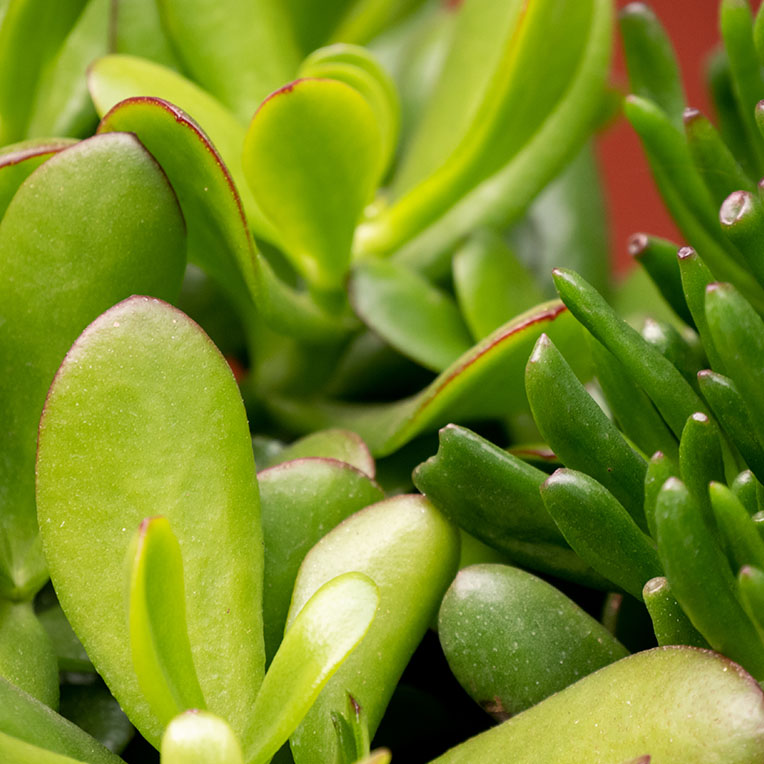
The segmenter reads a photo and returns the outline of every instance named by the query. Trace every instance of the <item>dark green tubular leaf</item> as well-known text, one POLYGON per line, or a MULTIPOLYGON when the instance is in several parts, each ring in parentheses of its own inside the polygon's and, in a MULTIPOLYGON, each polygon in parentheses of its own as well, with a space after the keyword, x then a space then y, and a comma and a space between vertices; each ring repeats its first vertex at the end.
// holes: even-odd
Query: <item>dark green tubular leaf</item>
POLYGON ((600 107, 611 44, 612 4, 601 0, 579 2, 536 0, 522 7, 521 3, 468 3, 461 6, 458 27, 440 82, 393 188, 395 202, 359 230, 357 241, 359 252, 391 253, 412 242, 399 256, 415 262, 444 251, 475 227, 492 222, 505 224, 517 218, 546 183, 559 172, 581 146, 600 107), (531 88, 528 71, 539 73, 531 88))
POLYGON ((658 495, 664 483, 671 477, 678 477, 678 463, 668 459, 662 452, 656 452, 649 460, 646 473, 644 490, 645 498, 644 511, 650 535, 653 539, 657 539, 657 526, 655 516, 658 495))
POLYGON ((7 370, 0 382, 0 419, 5 422, 0 450, 0 532, 4 537, 0 555, 0 592, 11 599, 31 598, 48 577, 38 536, 34 491, 34 466, 39 418, 50 383, 67 349, 85 326, 110 305, 138 291, 172 299, 177 295, 185 263, 185 237, 182 216, 175 196, 159 166, 132 135, 97 136, 62 151, 40 166, 19 188, 0 223, 0 255, 4 276, 0 285, 0 323, 4 326, 0 352, 0 368, 7 370))
POLYGON ((438 634, 449 667, 467 693, 490 714, 502 721, 521 712, 596 670, 628 655, 628 651, 599 623, 551 585, 522 570, 502 565, 475 565, 459 572, 443 598, 438 619, 438 634))
MULTIPOLYGON (((81 729, 53 711, 47 706, 0 677, 0 734, 63 756, 67 756, 89 764, 122 764, 122 760, 81 729)), ((36 759, 29 759, 30 764, 36 759)))
POLYGON ((743 255, 746 263, 760 284, 764 284, 764 261, 761 242, 764 235, 764 211, 758 196, 746 191, 734 191, 722 204, 719 215, 722 230, 729 239, 743 255))
POLYGON ((144 58, 170 68, 179 69, 179 65, 162 27, 156 0, 112 0, 109 33, 112 44, 112 52, 119 54, 127 53, 144 58))
POLYGON ((631 237, 628 246, 629 252, 635 259, 647 272, 654 283, 673 310, 688 326, 695 327, 694 320, 686 302, 682 286, 681 275, 677 262, 677 254, 679 247, 671 241, 650 235, 640 233, 631 237))
POLYGON ((667 579, 663 577, 656 577, 648 581, 643 588, 643 599, 651 618, 656 638, 660 646, 675 645, 687 645, 702 648, 708 648, 708 643, 692 624, 673 595, 667 579))
POLYGON ((269 462, 268 466, 274 466, 288 461, 313 457, 336 460, 348 464, 373 479, 375 475, 376 466, 367 446, 357 434, 351 431, 338 429, 330 429, 309 434, 285 447, 279 452, 277 457, 269 462))
POLYGON ((641 652, 598 671, 507 722, 474 737, 435 760, 432 764, 474 764, 479 761, 494 764, 610 764, 644 756, 646 748, 655 762, 682 762, 686 764, 709 764, 714 760, 728 764, 757 764, 764 754, 764 705, 759 687, 740 667, 715 654, 689 647, 665 647, 641 652))
POLYGON ((714 346, 705 313, 705 293, 707 285, 714 281, 713 275, 692 247, 682 247, 677 255, 684 294, 688 308, 691 314, 705 352, 714 370, 724 374, 723 364, 714 346))
POLYGON ((453 278, 456 295, 460 310, 475 340, 480 340, 515 316, 543 301, 543 295, 528 269, 497 233, 485 229, 476 232, 455 254, 453 260, 453 278))
POLYGON ((722 452, 721 434, 716 424, 703 413, 697 412, 689 416, 681 437, 679 451, 680 476, 696 500, 709 529, 714 529, 713 514, 708 493, 708 486, 711 481, 724 481, 725 476, 722 452))
POLYGON ((572 548, 599 573, 638 599, 642 597, 642 589, 646 580, 664 574, 653 542, 637 525, 624 508, 599 482, 583 473, 568 469, 559 469, 541 486, 541 495, 546 507, 572 548))
POLYGON ((382 499, 384 493, 374 481, 346 464, 329 459, 301 458, 263 471, 258 475, 261 497, 261 514, 265 551, 263 614, 266 651, 266 663, 270 663, 283 636, 293 589, 299 567, 308 551, 328 532, 351 514, 382 499))
POLYGON ((764 570, 751 566, 744 566, 740 571, 738 577, 738 586, 743 603, 760 632, 764 632, 764 570))
POLYGON ((764 645, 736 597, 736 583, 724 554, 709 530, 696 500, 680 480, 671 477, 665 484, 658 497, 656 512, 658 550, 666 577, 676 598, 694 625, 712 647, 744 666, 756 676, 764 675, 764 645))
POLYGON ((372 54, 364 48, 358 46, 345 44, 337 44, 314 51, 304 60, 298 71, 298 77, 330 78, 343 82, 359 91, 366 99, 374 111, 381 135, 382 145, 382 157, 380 165, 380 178, 385 174, 394 156, 397 146, 401 120, 399 99, 394 81, 372 54))
POLYGON ((619 25, 625 53, 631 92, 655 102, 669 117, 675 126, 680 127, 686 103, 678 62, 670 39, 654 12, 645 3, 635 2, 626 6, 619 14, 619 25))
POLYGON ((745 401, 732 380, 711 370, 703 370, 698 373, 698 380, 703 397, 707 400, 715 416, 749 468, 764 480, 764 448, 757 436, 750 426, 751 416, 745 401))
POLYGON ((438 453, 416 468, 413 475, 414 484, 439 509, 466 531, 491 547, 500 551, 513 561, 527 567, 600 588, 608 584, 570 549, 540 498, 539 490, 547 474, 511 455, 469 430, 453 425, 449 425, 440 431, 440 443, 438 453))
POLYGON ((323 584, 291 620, 282 642, 267 672, 253 710, 248 737, 252 742, 245 753, 248 764, 267 764, 301 722, 327 683, 357 647, 374 621, 380 602, 380 593, 373 580, 359 572, 347 572, 323 584))
POLYGON ((295 81, 272 94, 259 108, 249 127, 244 144, 244 167, 248 182, 258 204, 278 232, 279 239, 294 266, 313 289, 321 291, 339 289, 348 269, 355 228, 374 190, 381 165, 381 134, 372 108, 357 90, 337 80, 304 79, 295 81))
POLYGON ((164 732, 161 743, 161 756, 162 764, 244 764, 240 743, 230 726, 221 718, 205 711, 189 710, 173 719, 164 732))
POLYGON ((681 374, 668 360, 652 347, 632 328, 617 316, 600 295, 576 273, 562 269, 555 269, 553 273, 555 284, 562 299, 577 319, 619 360, 633 380, 643 388, 676 436, 680 436, 686 420, 693 412, 705 410, 701 400, 681 374))
POLYGON ((147 738, 157 745, 164 725, 152 714, 135 675, 130 652, 123 591, 112 582, 124 579, 124 564, 132 532, 149 513, 163 512, 182 547, 188 633, 199 682, 209 709, 224 716, 239 735, 245 728, 262 678, 264 655, 261 620, 262 552, 258 494, 248 425, 237 385, 224 359, 197 326, 177 310, 157 300, 137 296, 115 306, 89 326, 66 357, 48 397, 40 432, 37 474, 38 515, 52 578, 63 608, 93 662, 130 717, 147 738))
POLYGON ((756 185, 738 163, 719 133, 709 120, 697 109, 687 109, 684 114, 684 127, 689 148, 696 167, 703 179, 716 205, 720 206, 727 196, 738 190, 755 191, 756 185))
POLYGON ((86 0, 11 0, 1 21, 0 32, 0 137, 0 146, 24 139, 41 74, 55 55, 86 4, 86 0))
POLYGON ((758 506, 757 491, 760 484, 751 470, 744 470, 735 477, 730 486, 733 493, 740 502, 745 508, 749 515, 753 516, 758 510, 758 506))
POLYGON ((740 255, 719 230, 717 210, 701 176, 696 169, 684 135, 655 104, 636 96, 628 96, 624 103, 624 112, 639 136, 648 158, 657 185, 668 209, 680 229, 688 240, 702 255, 705 261, 717 278, 725 278, 737 284, 758 304, 764 304, 764 291, 739 261, 740 255))
POLYGON ((436 373, 442 371, 471 348, 473 340, 452 297, 429 282, 426 278, 404 266, 385 260, 368 260, 355 265, 349 283, 350 301, 357 315, 379 336, 404 355, 436 373))
POLYGON ((17 603, 1 600, 0 605, 0 675, 51 708, 57 709, 59 700, 58 664, 51 640, 42 625, 36 617, 31 604, 27 602, 17 603))
POLYGON ((5 147, 0 152, 0 221, 3 216, 15 193, 26 178, 39 166, 60 151, 72 145, 76 141, 65 139, 31 140, 5 147))
POLYGON ((675 368, 682 373, 685 379, 693 388, 697 388, 697 373, 708 363, 697 336, 692 330, 687 329, 682 333, 669 322, 655 320, 649 317, 644 322, 641 334, 644 339, 670 361, 675 368))
POLYGON ((435 429, 450 422, 482 419, 528 411, 522 381, 526 362, 534 344, 542 332, 546 332, 558 345, 573 355, 581 354, 580 326, 558 300, 540 305, 519 316, 476 345, 441 374, 427 387, 414 396, 394 402, 371 405, 326 401, 309 401, 272 397, 265 403, 276 417, 294 430, 303 432, 331 427, 340 427, 354 430, 361 436, 375 456, 389 455, 424 431, 435 429))
POLYGON ((374 733, 400 675, 435 614, 443 594, 455 574, 458 561, 458 535, 455 528, 421 496, 400 496, 371 506, 347 519, 315 545, 303 562, 295 586, 288 624, 292 622, 304 603, 327 581, 347 571, 357 571, 369 576, 378 586, 380 599, 378 612, 366 636, 329 682, 290 740, 296 764, 333 762, 336 738, 331 719, 332 711, 343 712, 348 691, 368 716, 370 737, 374 733))
POLYGON ((764 96, 764 80, 754 44, 753 33, 753 16, 748 0, 722 0, 720 4, 720 30, 729 65, 733 89, 736 99, 741 122, 750 146, 750 151, 755 156, 758 175, 764 174, 764 143, 754 121, 754 107, 764 96))
POLYGON ((709 487, 710 496, 713 513, 723 546, 734 570, 739 570, 746 565, 752 565, 764 569, 764 544, 747 511, 731 490, 721 483, 712 482, 709 487))
POLYGON ((188 225, 189 259, 198 264, 224 288, 235 304, 244 323, 251 323, 253 303, 268 324, 278 331, 308 340, 319 341, 340 336, 349 329, 341 321, 331 318, 304 295, 297 293, 280 280, 254 244, 243 209, 242 199, 223 160, 199 126, 182 110, 159 98, 140 97, 123 100, 105 115, 99 127, 99 132, 124 131, 136 133, 162 165, 178 195, 188 225))
POLYGON ((706 293, 706 313, 714 343, 723 361, 728 376, 732 379, 750 411, 752 425, 760 440, 764 437, 764 399, 761 394, 764 384, 764 321, 734 287, 727 284, 710 284, 706 293))
POLYGON ((643 530, 647 528, 643 512, 644 494, 645 460, 627 443, 617 428, 588 393, 566 361, 546 335, 542 335, 537 342, 526 367, 526 391, 535 422, 544 439, 565 465, 591 475, 613 494, 643 530))
POLYGON ((678 454, 678 442, 645 393, 635 384, 622 365, 600 342, 588 335, 597 378, 608 406, 621 431, 646 455, 661 451, 667 454, 671 460, 676 461, 678 454))
POLYGON ((52 135, 79 136, 83 137, 91 135, 98 119, 88 92, 86 74, 87 68, 92 61, 108 52, 108 26, 111 0, 90 0, 52 61, 48 64, 39 81, 34 107, 31 112, 27 129, 28 135, 45 137, 52 135))
POLYGON ((129 639, 134 671, 143 694, 153 713, 162 725, 167 725, 177 715, 188 709, 202 709, 206 706, 193 661, 186 622, 186 616, 183 565, 179 543, 166 517, 145 518, 136 534, 127 555, 127 604, 129 639))
POLYGON ((255 4, 238 0, 159 0, 158 6, 162 23, 174 51, 191 77, 216 96, 246 123, 262 100, 271 92, 293 78, 300 56, 281 0, 261 0, 255 4))

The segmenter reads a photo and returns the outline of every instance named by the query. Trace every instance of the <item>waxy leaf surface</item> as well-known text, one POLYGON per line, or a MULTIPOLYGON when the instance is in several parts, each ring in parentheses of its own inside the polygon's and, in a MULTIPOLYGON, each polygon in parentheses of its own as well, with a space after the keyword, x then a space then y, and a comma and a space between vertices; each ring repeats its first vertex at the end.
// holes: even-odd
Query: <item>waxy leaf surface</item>
POLYGON ((38 512, 47 558, 62 606, 93 662, 131 718, 147 738, 158 745, 163 723, 150 711, 133 670, 128 640, 123 587, 125 558, 134 530, 145 517, 161 513, 168 518, 182 548, 187 622, 193 658, 208 708, 226 719, 241 736, 262 678, 264 660, 261 625, 262 546, 257 485, 248 425, 236 383, 224 359, 198 327, 179 311, 157 300, 137 296, 119 304, 91 324, 68 354, 49 396, 41 427, 38 466, 38 512))

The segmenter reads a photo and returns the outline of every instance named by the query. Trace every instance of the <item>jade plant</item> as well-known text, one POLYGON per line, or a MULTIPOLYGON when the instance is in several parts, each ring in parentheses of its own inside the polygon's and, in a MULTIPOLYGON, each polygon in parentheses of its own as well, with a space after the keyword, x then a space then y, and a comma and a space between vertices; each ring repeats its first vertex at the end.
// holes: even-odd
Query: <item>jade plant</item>
POLYGON ((755 243, 762 214, 756 192, 755 61, 762 25, 741 1, 721 3, 725 53, 713 70, 723 138, 697 113, 686 115, 670 47, 653 14, 637 3, 621 15, 633 90, 624 107, 644 142, 666 201, 695 250, 641 235, 632 248, 676 314, 636 332, 611 309, 602 202, 588 140, 614 109, 607 84, 613 12, 610 0, 338 0, 321 4, 299 0, 0 0, 0 159, 0 356, 3 362, 0 559, 0 759, 13 763, 92 764, 160 760, 165 764, 383 764, 393 758, 455 762, 762 762, 764 757, 764 549, 761 530, 764 454, 762 276, 755 243), (416 751, 429 724, 437 742, 416 751))

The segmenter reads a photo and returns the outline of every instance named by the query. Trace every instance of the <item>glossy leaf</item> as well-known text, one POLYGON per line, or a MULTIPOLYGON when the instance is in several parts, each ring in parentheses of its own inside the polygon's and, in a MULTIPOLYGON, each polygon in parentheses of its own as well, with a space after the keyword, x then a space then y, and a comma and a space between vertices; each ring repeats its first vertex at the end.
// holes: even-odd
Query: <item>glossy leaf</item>
POLYGON ((332 761, 336 740, 331 718, 331 710, 343 711, 349 691, 368 716, 370 736, 374 733, 401 673, 435 613, 441 598, 454 574, 458 560, 458 536, 454 528, 421 496, 400 496, 369 507, 352 516, 324 537, 305 558, 296 582, 288 623, 292 623, 304 604, 327 581, 345 572, 358 571, 370 577, 378 586, 380 601, 378 614, 364 640, 331 679, 289 742, 297 764, 332 761))
POLYGON ((545 505, 573 549, 598 572, 640 600, 643 586, 649 579, 661 575, 663 571, 652 541, 637 525, 620 503, 597 481, 585 474, 568 469, 559 469, 541 486, 541 495, 545 505))
POLYGON ((38 420, 53 376, 69 346, 90 321, 115 302, 139 291, 171 299, 177 295, 185 262, 185 240, 183 222, 177 200, 157 163, 131 135, 97 136, 62 151, 39 167, 17 191, 0 224, 0 257, 5 275, 0 286, 0 320, 6 328, 0 348, 0 367, 8 370, 0 383, 0 417, 6 422, 0 460, 0 490, 4 542, 0 565, 0 587, 6 596, 30 598, 46 579, 37 530, 34 490, 34 469, 38 420))
POLYGON ((746 191, 735 191, 723 201, 719 215, 722 230, 731 242, 735 245, 742 255, 747 265, 760 284, 764 284, 764 267, 761 263, 759 244, 761 237, 764 232, 764 212, 760 200, 753 193, 746 191))
POLYGON ((355 512, 382 499, 384 494, 376 483, 350 466, 330 459, 299 458, 263 471, 258 475, 261 497, 261 514, 265 551, 263 602, 263 614, 267 664, 272 659, 283 636, 295 580, 301 563, 308 552, 322 537, 343 520, 355 512))
POLYGON ((363 438, 374 455, 382 456, 390 454, 424 431, 436 428, 452 421, 485 418, 527 410, 522 383, 524 367, 533 344, 542 332, 546 332, 563 348, 574 348, 580 345, 579 327, 571 315, 557 302, 543 304, 513 320, 476 345, 447 369, 432 383, 417 395, 392 403, 369 406, 327 401, 306 402, 274 397, 266 403, 282 421, 301 431, 337 427, 354 430, 363 438))
POLYGON ((243 764, 244 760, 239 742, 229 725, 222 719, 208 712, 191 710, 178 716, 169 723, 162 738, 161 746, 162 764, 243 764))
POLYGON ((339 81, 305 79, 295 81, 272 94, 259 108, 248 130, 244 145, 244 166, 248 182, 258 204, 278 232, 279 239, 294 266, 313 288, 330 291, 339 287, 348 268, 354 231, 363 210, 371 197, 381 164, 381 137, 372 108, 358 91, 339 81))
POLYGON ((764 570, 764 543, 757 531, 747 511, 729 488, 722 483, 712 482, 709 487, 710 499, 714 517, 725 549, 735 572, 748 564, 764 570))
POLYGON ((122 760, 81 729, 0 676, 0 731, 3 735, 52 752, 91 764, 119 764, 122 760))
POLYGON ((259 104, 268 94, 292 78, 298 62, 298 52, 283 4, 278 0, 263 0, 253 3, 236 0, 159 0, 158 5, 163 26, 184 69, 204 88, 215 95, 244 121, 249 119, 259 104))
POLYGON ((141 689, 154 715, 165 725, 181 712, 190 709, 204 710, 205 703, 194 666, 186 623, 183 565, 179 543, 165 517, 154 517, 143 520, 128 552, 128 627, 133 667, 141 689))
POLYGON ((389 261, 371 260, 355 265, 349 283, 350 299, 356 313, 374 332, 399 352, 435 372, 441 372, 469 350, 473 343, 472 338, 453 299, 414 271, 389 261))
POLYGON ((678 462, 669 460, 662 452, 655 452, 649 460, 645 480, 645 515, 650 535, 653 539, 657 541, 657 525, 655 515, 658 496, 663 485, 671 477, 678 477, 678 462))
POLYGON ((660 646, 675 645, 686 645, 707 648, 708 644, 701 634, 695 628, 674 597, 668 582, 665 577, 656 577, 648 581, 643 588, 643 599, 652 620, 655 636, 660 646))
POLYGON ((224 716, 238 733, 243 730, 262 677, 263 656, 260 601, 262 566, 258 497, 249 431, 238 389, 227 364, 199 329, 180 312, 156 300, 136 296, 116 306, 92 323, 64 360, 48 399, 41 426, 38 462, 38 513, 51 573, 64 610, 95 665, 133 721, 147 738, 158 744, 163 725, 150 711, 132 667, 122 591, 111 582, 121 579, 132 531, 149 514, 162 512, 171 524, 183 551, 187 627, 199 681, 209 709, 224 716))
POLYGON ((744 604, 760 632, 764 631, 764 571, 753 566, 744 566, 740 571, 738 577, 739 590, 744 604))
POLYGON ((759 482, 750 470, 745 470, 736 476, 730 485, 731 490, 746 509, 749 515, 753 516, 758 510, 758 506, 757 493, 761 484, 759 482))
POLYGON ((268 762, 302 720, 327 683, 364 637, 375 617, 380 601, 380 594, 374 582, 367 576, 357 572, 347 572, 323 584, 292 618, 283 640, 269 668, 252 712, 252 723, 248 736, 253 742, 247 752, 247 761, 253 764, 268 762))
POLYGON ((519 569, 501 565, 476 565, 460 571, 444 597, 438 618, 438 634, 449 666, 462 686, 483 708, 500 721, 515 715, 590 673, 628 655, 628 651, 599 623, 551 585, 519 569))
POLYGON ((681 332, 672 323, 658 320, 648 317, 645 321, 641 331, 641 336, 671 362, 697 392, 697 372, 706 365, 706 358, 697 336, 688 328, 681 332))
POLYGON ((338 460, 353 467, 373 479, 375 475, 376 466, 367 446, 357 434, 348 430, 330 429, 309 434, 284 447, 277 456, 268 466, 273 466, 290 460, 313 457, 338 460))
POLYGON ((759 687, 742 669, 725 659, 708 652, 686 647, 666 647, 642 652, 600 670, 509 721, 475 737, 434 760, 439 764, 473 764, 477 761, 490 761, 494 764, 581 764, 607 764, 642 756, 648 748, 655 761, 681 761, 685 764, 710 764, 715 759, 730 764, 757 764, 764 751, 764 708, 759 687), (743 715, 737 710, 742 707, 749 710, 743 715))

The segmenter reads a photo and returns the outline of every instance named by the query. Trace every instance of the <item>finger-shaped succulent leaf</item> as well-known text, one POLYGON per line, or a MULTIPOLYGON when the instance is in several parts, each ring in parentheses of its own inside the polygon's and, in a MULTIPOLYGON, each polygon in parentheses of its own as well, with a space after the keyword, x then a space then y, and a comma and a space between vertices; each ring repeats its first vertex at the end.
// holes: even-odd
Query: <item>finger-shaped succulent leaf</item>
POLYGON ((619 24, 624 46, 631 92, 652 100, 664 110, 676 126, 681 126, 682 116, 685 106, 685 98, 678 61, 670 39, 652 9, 643 3, 633 2, 624 8, 619 17, 619 24))
POLYGON ((351 303, 357 315, 379 336, 405 356, 436 372, 441 372, 469 350, 473 343, 471 336, 452 297, 416 272, 390 261, 374 259, 359 263, 354 267, 349 283, 351 303))
POLYGON ((121 764, 122 760, 77 726, 53 711, 47 706, 0 677, 0 733, 6 736, 63 756, 67 756, 90 764, 121 764))
POLYGON ((671 322, 659 320, 648 317, 645 321, 641 331, 642 337, 672 363, 697 392, 697 372, 707 365, 707 361, 697 335, 688 328, 682 332, 674 326, 671 322))
POLYGON ((37 496, 39 520, 51 572, 62 606, 93 662, 130 717, 147 738, 158 744, 163 725, 150 710, 133 669, 122 588, 113 583, 124 579, 124 563, 133 531, 146 516, 161 512, 171 523, 182 549, 187 623, 194 663, 208 708, 224 716, 239 735, 244 728, 262 677, 264 655, 261 631, 262 548, 257 487, 248 425, 236 383, 224 359, 197 326, 178 311, 157 300, 135 296, 106 312, 84 332, 64 361, 48 397, 39 440, 37 496))
POLYGON ((739 570, 748 564, 764 570, 764 543, 745 508, 726 485, 718 482, 712 482, 709 487, 710 498, 714 516, 722 541, 722 545, 734 570, 739 570))
POLYGON ((598 482, 584 473, 568 469, 559 469, 541 486, 541 495, 547 509, 558 525, 571 547, 598 572, 635 597, 641 600, 643 585, 651 578, 662 575, 663 571, 653 542, 637 525, 617 499, 598 482))
POLYGON ((413 476, 414 484, 433 504, 467 532, 524 566, 601 588, 607 583, 570 550, 540 497, 539 490, 547 474, 510 454, 470 431, 455 425, 449 425, 440 431, 440 441, 438 453, 417 467, 413 476))
POLYGON ((333 459, 348 464, 373 479, 375 477, 376 465, 367 446, 357 434, 349 430, 333 429, 328 429, 309 434, 297 440, 285 447, 269 462, 268 466, 274 466, 291 460, 317 457, 315 458, 333 459))
POLYGON ((736 476, 730 485, 732 491, 747 511, 752 516, 759 511, 757 494, 760 489, 761 485, 754 475, 750 470, 744 470, 736 476))
POLYGON ((303 79, 295 81, 272 94, 261 105, 251 123, 244 144, 244 165, 248 182, 257 202, 277 231, 281 242, 295 267, 315 289, 328 290, 340 288, 349 264, 354 231, 366 204, 371 200, 381 164, 381 136, 372 107, 356 89, 336 80, 303 79))
POLYGON ((618 359, 634 381, 643 388, 676 436, 680 436, 688 416, 697 411, 705 411, 702 401, 676 368, 664 357, 641 337, 637 331, 624 322, 597 292, 590 285, 574 272, 563 269, 555 269, 553 273, 555 284, 563 300, 576 318, 618 359))
POLYGON ((722 230, 727 237, 737 248, 742 255, 746 264, 760 284, 764 285, 764 266, 761 259, 760 241, 764 231, 764 210, 758 196, 748 191, 734 191, 725 199, 720 208, 719 217, 722 230))
POLYGON ((662 452, 656 452, 649 460, 645 477, 645 503, 644 512, 650 534, 653 539, 657 539, 657 527, 655 516, 658 496, 663 485, 671 477, 678 477, 679 470, 677 461, 668 459, 662 452))
POLYGON ((5 11, 0 29, 0 131, 0 146, 21 140, 25 135, 40 76, 48 63, 52 60, 86 4, 86 0, 70 0, 63 3, 57 0, 12 0, 5 11))
POLYGON ((460 571, 443 598, 438 619, 438 634, 449 666, 464 689, 487 711, 501 721, 526 709, 590 673, 628 655, 628 651, 599 623, 551 585, 519 569, 501 565, 476 565, 460 571))
POLYGON ((283 636, 295 580, 301 563, 308 552, 325 534, 353 513, 384 498, 382 490, 368 477, 346 464, 329 459, 313 458, 300 458, 260 472, 258 478, 261 496, 261 512, 265 552, 263 599, 263 614, 267 664, 272 659, 283 636))
POLYGON ((263 0, 253 3, 242 0, 159 0, 158 5, 163 26, 185 71, 235 113, 245 123, 266 95, 294 77, 299 58, 296 44, 282 0, 263 0))
POLYGON ((751 416, 745 401, 732 380, 711 370, 703 370, 698 373, 698 380, 701 392, 727 435, 738 450, 749 468, 764 480, 764 449, 756 433, 750 426, 751 416))
POLYGON ((658 550, 666 577, 676 598, 694 625, 712 647, 745 666, 756 676, 764 676, 764 644, 736 597, 736 583, 723 552, 707 527, 696 501, 680 480, 671 477, 665 484, 658 497, 656 512, 658 550))
POLYGON ((542 301, 543 297, 530 272, 497 233, 486 230, 476 232, 465 245, 458 250, 453 259, 453 272, 454 286, 459 307, 474 339, 478 341, 517 315, 531 308, 542 301))
POLYGON ((764 570, 753 566, 743 566, 738 575, 738 581, 739 589, 743 603, 760 632, 764 632, 764 570))
POLYGON ((433 382, 418 394, 393 403, 370 406, 328 401, 307 402, 273 397, 267 403, 277 416, 299 431, 338 427, 354 430, 363 438, 374 455, 382 456, 390 454, 424 431, 442 426, 451 421, 461 421, 527 411, 527 403, 523 388, 523 375, 526 362, 533 345, 542 332, 546 332, 558 345, 575 356, 581 343, 578 324, 559 302, 549 302, 519 316, 487 337, 458 359, 433 382))
POLYGON ((759 686, 738 666, 709 652, 685 647, 665 647, 639 653, 608 666, 505 723, 475 737, 434 760, 439 764, 473 764, 478 761, 489 761, 493 764, 581 764, 609 764, 642 756, 647 748, 656 761, 681 761, 685 764, 711 764, 715 759, 730 764, 757 764, 764 752, 764 706, 759 686))
POLYGON ((706 312, 713 341, 723 361, 726 374, 734 381, 750 412, 752 425, 760 439, 764 436, 764 399, 761 394, 764 384, 764 321, 734 287, 727 284, 710 284, 706 291, 706 312))
POLYGON ((47 139, 41 140, 28 141, 4 147, 0 152, 0 220, 4 214, 13 196, 23 182, 37 167, 59 151, 72 145, 76 141, 65 139, 47 139))
POLYGON ((246 757, 249 764, 264 764, 270 759, 298 726, 326 684, 361 641, 372 623, 380 603, 380 594, 373 580, 358 571, 339 575, 321 586, 292 618, 283 640, 267 672, 254 706, 248 736, 251 741, 246 757))
POLYGON ((51 640, 34 613, 31 602, 15 603, 3 600, 0 603, 0 675, 42 702, 54 709, 58 708, 59 694, 58 664, 51 640))
POLYGON ((655 636, 660 646, 675 645, 686 645, 704 648, 708 648, 708 644, 701 634, 695 628, 675 598, 665 577, 656 577, 648 581, 643 588, 643 600, 652 620, 655 636))
POLYGON ((188 226, 189 257, 223 286, 234 301, 244 322, 251 323, 253 302, 265 320, 277 331, 315 341, 342 334, 347 329, 342 323, 329 317, 304 295, 300 295, 279 279, 255 246, 243 211, 241 198, 224 162, 200 127, 182 110, 161 99, 140 96, 120 102, 105 115, 99 127, 99 132, 123 131, 135 132, 161 164, 177 194, 188 226))
POLYGON ((183 566, 180 547, 167 519, 162 516, 143 520, 128 551, 128 592, 127 605, 130 646, 134 670, 143 694, 157 719, 165 726, 180 713, 189 709, 205 709, 205 703, 193 663, 186 622, 183 566))
POLYGON ((162 764, 243 764, 244 760, 239 742, 230 726, 221 718, 205 711, 189 710, 173 719, 164 732, 161 743, 161 756, 162 764))
POLYGON ((0 288, 0 322, 4 327, 0 351, 0 367, 7 370, 0 383, 0 418, 5 422, 0 461, 0 488, 3 542, 0 566, 0 588, 6 595, 30 597, 47 578, 41 556, 35 511, 34 470, 38 422, 48 388, 64 354, 81 331, 103 310, 131 294, 142 292, 171 299, 177 295, 185 263, 185 239, 183 221, 175 196, 159 166, 133 136, 118 134, 91 138, 56 154, 36 170, 17 191, 0 224, 0 257, 4 275, 0 288))
POLYGON ((296 763, 332 761, 337 740, 331 720, 331 711, 343 712, 349 691, 368 716, 370 736, 374 733, 401 673, 436 612, 440 600, 455 572, 458 559, 458 535, 455 528, 421 496, 399 496, 366 508, 347 519, 328 534, 312 549, 303 562, 295 586, 288 624, 292 623, 303 606, 323 584, 342 573, 358 571, 370 577, 379 588, 379 611, 365 638, 332 678, 290 740, 296 763))
POLYGON ((608 489, 629 512, 637 524, 643 529, 647 529, 643 509, 643 491, 646 462, 627 442, 613 423, 585 389, 561 354, 546 335, 542 335, 536 344, 526 367, 525 386, 534 419, 544 439, 567 467, 587 473, 608 489))

